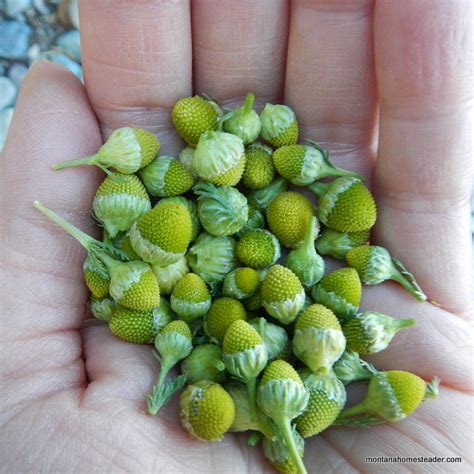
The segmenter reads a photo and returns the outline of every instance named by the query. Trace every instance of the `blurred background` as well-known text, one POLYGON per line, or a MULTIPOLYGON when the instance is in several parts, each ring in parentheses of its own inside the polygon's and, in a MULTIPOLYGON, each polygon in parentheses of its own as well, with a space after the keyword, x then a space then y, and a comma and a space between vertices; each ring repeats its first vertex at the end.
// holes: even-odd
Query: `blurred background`
POLYGON ((77 0, 0 0, 0 152, 4 143, 20 85, 30 65, 36 60, 45 59, 65 66, 82 79, 82 73, 80 52, 79 23, 77 5, 77 0))
MULTIPOLYGON (((78 0, 0 0, 0 153, 4 143, 13 112, 18 91, 22 81, 30 65, 36 60, 45 59, 63 65, 71 71, 82 80, 82 74, 79 29, 78 0)), ((473 234, 473 250, 474 248, 474 212, 471 215, 471 226, 473 234)), ((470 208, 474 211, 474 182, 470 208)))

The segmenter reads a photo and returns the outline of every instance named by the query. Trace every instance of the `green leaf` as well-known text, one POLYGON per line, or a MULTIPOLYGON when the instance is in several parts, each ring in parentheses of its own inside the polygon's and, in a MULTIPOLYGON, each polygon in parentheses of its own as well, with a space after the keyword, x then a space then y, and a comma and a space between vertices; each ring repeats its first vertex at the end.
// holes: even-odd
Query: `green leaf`
POLYGON ((186 382, 186 375, 180 375, 174 379, 167 382, 159 387, 155 386, 151 394, 147 397, 148 403, 148 410, 150 414, 155 415, 162 407, 168 403, 168 402, 176 392, 182 389, 186 382))

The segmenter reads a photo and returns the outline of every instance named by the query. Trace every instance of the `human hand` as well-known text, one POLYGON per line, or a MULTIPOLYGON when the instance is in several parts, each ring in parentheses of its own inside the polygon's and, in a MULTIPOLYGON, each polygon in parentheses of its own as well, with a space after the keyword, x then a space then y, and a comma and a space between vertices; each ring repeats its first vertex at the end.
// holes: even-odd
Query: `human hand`
POLYGON ((95 232, 89 209, 102 172, 91 167, 52 172, 50 164, 94 153, 110 130, 132 124, 157 132, 164 153, 176 153, 180 148, 169 119, 170 107, 181 97, 204 91, 229 105, 240 101, 247 91, 255 92, 258 102, 282 102, 294 107, 301 126, 301 137, 310 137, 329 149, 334 163, 373 176, 379 214, 374 240, 406 263, 428 295, 442 306, 418 303, 394 283, 365 289, 363 307, 395 316, 417 318, 418 326, 398 334, 387 350, 370 359, 378 368, 410 370, 427 380, 436 375, 443 379, 439 399, 422 405, 416 413, 400 423, 376 426, 366 430, 335 427, 306 443, 305 463, 309 472, 381 472, 381 467, 364 463, 365 456, 462 456, 463 464, 403 465, 396 470, 470 472, 472 445, 472 334, 469 321, 473 316, 470 267, 469 196, 472 167, 472 4, 467 1, 432 2, 427 0, 378 1, 374 11, 373 1, 293 1, 239 2, 209 1, 189 2, 84 0, 81 4, 81 28, 86 86, 58 65, 36 64, 26 79, 0 163, 2 226, 0 237, 1 277, 1 381, 0 454, 5 472, 259 472, 271 470, 258 449, 247 447, 244 435, 227 435, 222 443, 206 444, 191 440, 177 421, 176 406, 169 406, 156 417, 145 414, 145 400, 158 371, 150 346, 127 344, 113 337, 104 324, 85 324, 88 293, 82 281, 83 249, 31 206, 37 198, 89 233, 95 232))

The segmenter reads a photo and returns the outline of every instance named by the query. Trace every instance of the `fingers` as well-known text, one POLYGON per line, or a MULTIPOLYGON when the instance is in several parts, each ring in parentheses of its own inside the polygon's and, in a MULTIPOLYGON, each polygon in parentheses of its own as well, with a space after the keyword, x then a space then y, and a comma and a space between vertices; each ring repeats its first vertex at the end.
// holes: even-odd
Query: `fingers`
POLYGON ((444 386, 448 386, 454 389, 468 392, 473 390, 473 376, 467 368, 473 356, 472 340, 474 336, 472 327, 465 321, 450 314, 443 310, 428 303, 419 303, 401 287, 394 283, 388 282, 376 287, 364 287, 362 306, 362 310, 377 311, 398 318, 415 318, 416 326, 403 329, 397 333, 386 349, 372 356, 361 356, 374 364, 378 370, 404 370, 412 372, 429 381, 435 376, 440 378, 444 386))
POLYGON ((244 96, 248 92, 254 92, 258 102, 275 101, 282 95, 286 51, 288 8, 286 0, 265 0, 240 2, 215 0, 205 0, 192 3, 194 78, 194 88, 196 93, 204 92, 222 100, 225 105, 225 100, 244 96))
MULTIPOLYGON (((403 420, 395 423, 387 423, 367 429, 343 428, 339 427, 331 428, 322 434, 323 439, 338 449, 339 455, 344 457, 358 472, 377 473, 381 472, 380 464, 370 464, 366 463, 366 457, 398 457, 441 456, 445 457, 461 456, 463 463, 441 464, 439 470, 432 472, 461 472, 460 465, 472 465, 472 431, 469 427, 470 421, 469 416, 464 416, 470 411, 471 397, 465 394, 441 387, 438 399, 424 401, 414 414, 403 420)), ((413 463, 399 463, 393 472, 414 472, 413 463)), ((314 453, 315 457, 324 456, 324 451, 314 453)), ((310 443, 307 450, 312 452, 310 443)))
POLYGON ((190 9, 188 0, 181 0, 172 2, 147 0, 138 2, 130 0, 105 0, 98 2, 94 0, 80 1, 81 39, 86 90, 105 134, 116 128, 132 125, 146 128, 157 134, 162 144, 162 151, 169 153, 179 151, 179 142, 173 131, 170 120, 170 110, 175 101, 184 96, 190 95, 192 91, 192 58, 190 9))
POLYGON ((92 154, 100 144, 100 135, 97 123, 81 84, 77 78, 64 68, 46 63, 38 63, 32 67, 24 82, 16 107, 8 138, 0 162, 0 207, 2 211, 2 223, 0 235, 0 286, 2 290, 0 320, 2 328, 0 334, 1 352, 9 355, 9 359, 2 366, 2 373, 15 378, 10 391, 11 395, 55 390, 61 387, 61 382, 72 384, 85 377, 81 358, 80 340, 75 329, 79 327, 84 317, 87 294, 81 271, 84 252, 80 245, 40 214, 31 204, 36 198, 57 211, 86 232, 92 232, 94 227, 89 214, 92 198, 99 176, 99 172, 91 167, 54 173, 51 168, 52 163, 92 154), (22 377, 29 377, 28 392, 22 377), (44 383, 47 376, 50 383, 44 383))
POLYGON ((301 128, 301 138, 311 138, 329 149, 338 164, 370 175, 373 156, 373 146, 376 102, 372 40, 373 0, 359 0, 350 2, 342 0, 332 2, 299 0, 292 2, 291 19, 286 72, 285 101, 296 109, 301 128))
POLYGON ((469 224, 469 198, 471 186, 473 144, 472 140, 473 56, 473 3, 468 1, 430 2, 426 0, 407 0, 402 8, 395 2, 381 0, 377 5, 375 16, 375 51, 380 104, 380 137, 376 176, 377 199, 380 204, 380 214, 377 230, 377 239, 413 271, 430 299, 435 300, 448 310, 466 315, 472 314, 473 306, 471 279, 471 248, 469 224))

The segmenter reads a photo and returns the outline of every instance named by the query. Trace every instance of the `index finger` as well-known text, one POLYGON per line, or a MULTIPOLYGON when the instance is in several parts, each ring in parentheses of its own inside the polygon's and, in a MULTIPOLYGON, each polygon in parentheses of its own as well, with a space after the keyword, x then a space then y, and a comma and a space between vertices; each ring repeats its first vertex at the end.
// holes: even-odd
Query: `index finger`
POLYGON ((81 40, 86 91, 106 136, 117 127, 136 126, 147 129, 157 134, 162 144, 161 150, 170 153, 178 151, 181 144, 173 130, 170 119, 170 110, 177 99, 192 94, 192 58, 190 8, 188 0, 169 2, 146 0, 137 1, 129 0, 82 0, 80 4, 81 40))
POLYGON ((380 0, 375 9, 375 58, 380 101, 380 139, 375 181, 380 210, 377 231, 378 240, 411 268, 429 298, 438 301, 446 310, 465 315, 472 314, 473 306, 471 268, 471 244, 469 208, 473 162, 472 126, 473 122, 473 21, 474 9, 471 1, 432 2, 427 0, 405 0, 401 9, 399 2, 380 0))

